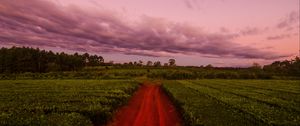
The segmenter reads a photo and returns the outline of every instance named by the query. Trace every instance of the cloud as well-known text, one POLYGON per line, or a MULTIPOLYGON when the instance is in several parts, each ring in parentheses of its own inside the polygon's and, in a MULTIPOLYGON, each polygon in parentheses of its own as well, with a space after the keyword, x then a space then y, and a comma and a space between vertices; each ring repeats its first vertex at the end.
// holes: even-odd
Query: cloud
POLYGON ((229 29, 225 27, 220 27, 219 29, 219 33, 224 34, 225 34, 229 37, 228 38, 234 39, 235 38, 247 36, 252 36, 260 34, 263 34, 267 32, 268 30, 269 32, 269 27, 260 28, 258 27, 250 27, 248 26, 237 30, 237 32, 234 32, 229 29))
POLYGON ((267 40, 279 40, 291 37, 291 35, 289 34, 283 34, 279 35, 271 36, 267 37, 267 40))
MULTIPOLYGON (((201 10, 205 9, 204 6, 207 1, 205 0, 182 0, 184 4, 188 9, 195 10, 201 10)), ((224 3, 226 0, 212 0, 215 2, 220 2, 224 3)))
POLYGON ((240 31, 240 35, 245 35, 243 36, 248 35, 256 35, 262 32, 263 30, 260 29, 256 27, 247 27, 245 28, 240 31))
POLYGON ((291 12, 282 19, 281 20, 277 25, 276 27, 280 29, 285 29, 290 30, 294 29, 294 27, 298 29, 299 29, 299 21, 300 23, 299 11, 293 11, 291 12))
MULTIPOLYGON (((103 9, 96 11, 82 10, 75 6, 63 6, 44 0, 0 0, 0 45, 12 44, 20 45, 59 48, 76 51, 100 52, 109 53, 121 53, 131 55, 151 56, 155 57, 181 55, 202 55, 218 57, 252 58, 265 59, 274 59, 289 56, 266 51, 252 47, 239 45, 240 44, 232 42, 232 35, 227 35, 215 33, 209 33, 188 24, 171 22, 161 18, 157 18, 146 16, 141 16, 139 21, 134 22, 130 22, 123 16, 115 12, 103 9)), ((252 33, 251 29, 244 34, 252 33)))
POLYGON ((193 8, 192 4, 190 0, 184 0, 184 2, 187 8, 192 9, 193 9, 193 8))
POLYGON ((219 29, 221 33, 229 33, 231 31, 229 29, 225 27, 222 27, 219 29))
POLYGON ((199 2, 200 1, 202 4, 203 2, 203 0, 184 0, 183 1, 185 5, 188 9, 193 9, 191 10, 196 9, 201 9, 199 2))

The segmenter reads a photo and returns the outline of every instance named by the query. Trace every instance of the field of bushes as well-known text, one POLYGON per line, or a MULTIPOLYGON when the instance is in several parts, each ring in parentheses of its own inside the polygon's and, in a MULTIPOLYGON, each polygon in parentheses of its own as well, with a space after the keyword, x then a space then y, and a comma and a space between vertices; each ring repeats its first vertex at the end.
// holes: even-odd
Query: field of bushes
POLYGON ((181 111, 183 118, 187 125, 207 125, 209 126, 222 125, 226 126, 231 125, 239 126, 240 125, 300 125, 300 80, 218 80, 214 80, 188 80, 168 81, 164 81, 163 86, 181 111))
MULTIPOLYGON (((300 80, 241 80, 209 79, 202 79, 200 80, 162 80, 163 88, 168 94, 180 111, 186 125, 196 126, 197 125, 218 126, 222 125, 226 126, 255 125, 300 125, 300 80)), ((61 80, 0 80, 0 125, 68 125, 72 126, 77 125, 96 125, 106 123, 113 115, 117 108, 127 103, 133 93, 138 87, 140 81, 136 81, 132 79, 126 80, 108 80, 86 80, 76 79, 70 80, 65 79, 61 80)))
POLYGON ((138 87, 138 82, 130 80, 2 80, 0 83, 0 125, 22 126, 42 125, 79 126, 103 124, 112 117, 113 113, 117 108, 126 103, 133 93, 138 87))
POLYGON ((84 69, 80 71, 69 71, 59 72, 37 73, 26 72, 24 73, 0 73, 0 80, 13 80, 28 79, 26 80, 35 79, 132 79, 136 78, 145 77, 151 79, 181 80, 190 79, 299 79, 299 77, 291 76, 278 75, 264 72, 260 71, 246 69, 230 70, 217 69, 195 68, 173 67, 166 68, 162 67, 161 68, 147 67, 120 68, 113 66, 107 67, 89 67, 84 69))

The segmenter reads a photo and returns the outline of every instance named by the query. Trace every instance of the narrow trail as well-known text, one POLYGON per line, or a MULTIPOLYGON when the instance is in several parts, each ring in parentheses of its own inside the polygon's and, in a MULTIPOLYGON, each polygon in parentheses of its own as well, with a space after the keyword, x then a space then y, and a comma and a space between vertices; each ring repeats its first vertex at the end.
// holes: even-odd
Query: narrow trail
POLYGON ((181 126, 182 121, 179 116, 179 113, 177 112, 175 107, 167 96, 162 90, 160 86, 160 85, 149 84, 145 84, 140 87, 140 88, 133 96, 129 102, 127 106, 122 107, 116 114, 114 118, 111 122, 109 122, 107 126, 181 126))

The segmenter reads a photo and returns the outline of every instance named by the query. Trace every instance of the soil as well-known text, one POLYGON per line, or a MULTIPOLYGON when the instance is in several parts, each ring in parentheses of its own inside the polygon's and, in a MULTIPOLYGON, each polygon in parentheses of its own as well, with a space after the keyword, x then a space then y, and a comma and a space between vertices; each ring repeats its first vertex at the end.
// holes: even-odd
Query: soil
POLYGON ((106 125, 108 126, 180 126, 182 125, 182 121, 175 107, 172 103, 171 101, 161 88, 161 86, 156 84, 143 84, 132 97, 128 104, 125 106, 119 109, 119 110, 116 114, 113 120, 106 125))

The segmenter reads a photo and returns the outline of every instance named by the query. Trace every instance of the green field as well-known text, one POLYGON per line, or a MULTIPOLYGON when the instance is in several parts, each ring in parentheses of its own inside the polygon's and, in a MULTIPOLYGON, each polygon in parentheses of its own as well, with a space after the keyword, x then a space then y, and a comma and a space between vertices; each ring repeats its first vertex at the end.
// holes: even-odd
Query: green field
POLYGON ((72 126, 76 125, 80 126, 85 125, 89 125, 102 124, 112 117, 113 113, 116 109, 118 107, 126 103, 132 94, 138 87, 138 82, 130 80, 5 80, 0 82, 0 125, 52 125, 59 126, 66 125, 72 126))
MULTIPOLYGON (((186 125, 204 125, 211 126, 222 125, 226 126, 231 125, 237 126, 244 125, 300 125, 300 80, 244 80, 204 79, 202 80, 166 80, 162 81, 164 90, 168 93, 179 109, 186 125)), ((0 125, 74 125, 94 125, 103 124, 109 120, 113 115, 117 108, 125 104, 138 87, 139 81, 129 80, 0 80, 0 125)))
POLYGON ((220 125, 237 125, 235 126, 244 125, 300 125, 300 80, 290 80, 191 80, 193 81, 185 80, 179 81, 164 81, 163 86, 176 103, 181 110, 185 122, 189 125, 207 125, 211 126, 220 125))

